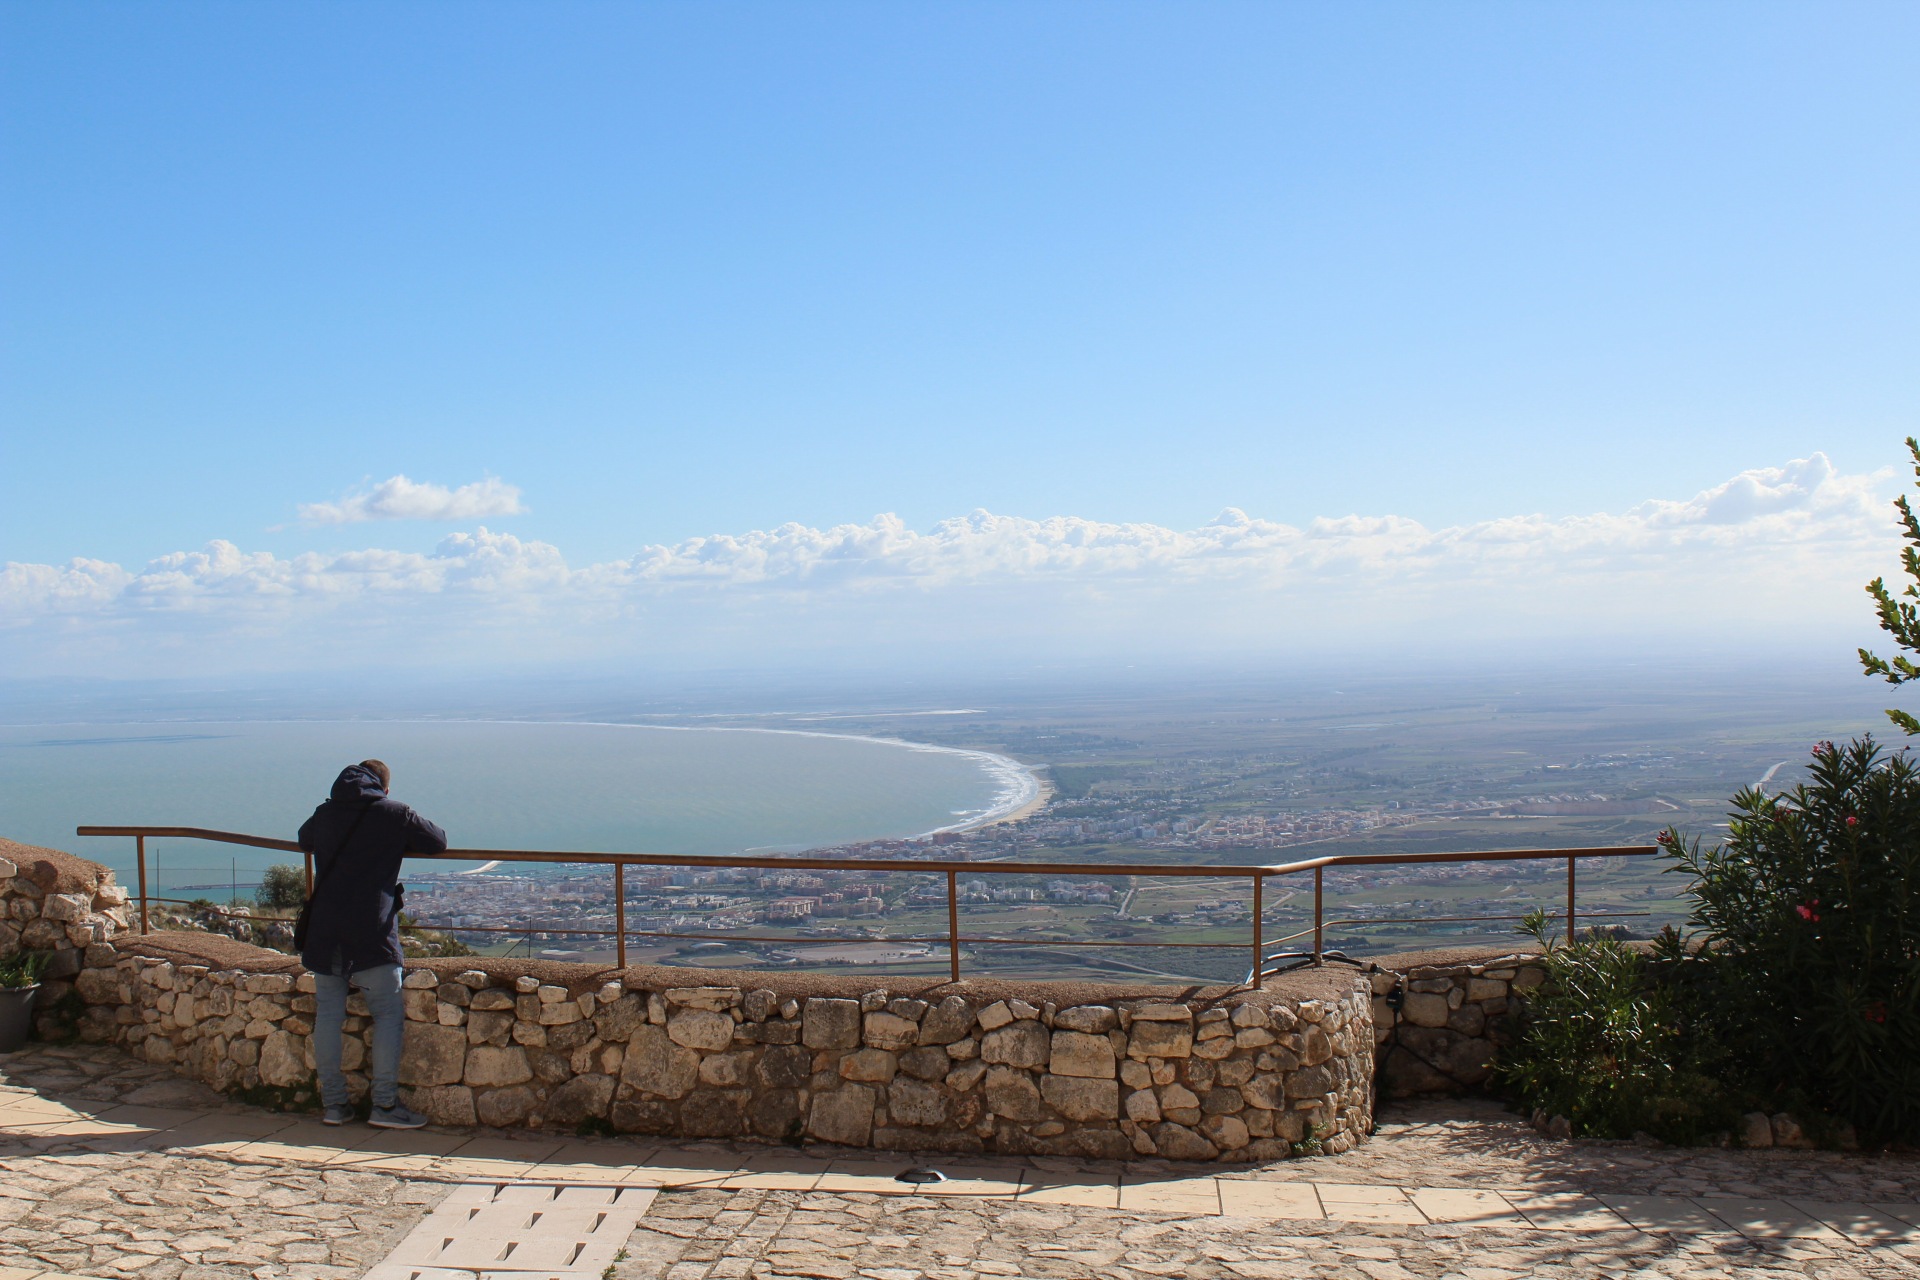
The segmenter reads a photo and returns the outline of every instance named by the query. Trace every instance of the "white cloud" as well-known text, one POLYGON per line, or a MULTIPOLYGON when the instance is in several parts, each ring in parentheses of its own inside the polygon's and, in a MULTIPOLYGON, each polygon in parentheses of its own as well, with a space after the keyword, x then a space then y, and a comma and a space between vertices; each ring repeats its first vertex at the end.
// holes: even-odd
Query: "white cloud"
POLYGON ((481 528, 446 536, 431 553, 378 550, 279 557, 221 542, 159 557, 137 571, 97 561, 8 565, 0 574, 0 619, 23 668, 106 660, 126 638, 214 655, 225 645, 256 663, 287 663, 376 635, 386 653, 435 661, 457 649, 471 661, 590 654, 623 660, 677 653, 723 664, 807 651, 953 653, 1030 647, 1157 656, 1207 648, 1276 653, 1288 646, 1419 646, 1681 631, 1731 644, 1792 629, 1846 630, 1869 618, 1859 584, 1898 565, 1883 476, 1841 475, 1818 453, 1781 467, 1752 470, 1686 499, 1653 499, 1623 512, 1559 518, 1525 514, 1436 529, 1397 515, 1321 518, 1296 526, 1229 509, 1195 530, 1064 517, 1036 520, 977 511, 918 532, 893 515, 822 529, 795 524, 644 547, 629 558, 573 568, 555 546, 481 528))
POLYGON ((308 524, 343 524, 382 520, 464 521, 522 514, 521 490, 492 477, 453 489, 430 483, 418 483, 398 474, 362 492, 333 503, 302 504, 299 508, 300 518, 308 524))

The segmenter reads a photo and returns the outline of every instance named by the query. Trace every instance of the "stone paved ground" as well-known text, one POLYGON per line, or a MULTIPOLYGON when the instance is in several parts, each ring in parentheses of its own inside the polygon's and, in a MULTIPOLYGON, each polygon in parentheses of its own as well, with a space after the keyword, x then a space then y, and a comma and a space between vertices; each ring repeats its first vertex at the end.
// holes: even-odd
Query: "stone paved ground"
MULTIPOLYGON (((998 1276, 1123 1280, 1139 1277, 1507 1280, 1524 1276, 1691 1276, 1920 1277, 1920 1243, 1867 1245, 1817 1225, 1813 1238, 1754 1238, 1717 1226, 1694 1232, 1641 1231, 1574 1215, 1550 1231, 1506 1211, 1491 1225, 1428 1223, 1402 1202, 1370 1215, 1412 1222, 1368 1221, 1367 1198, 1413 1200, 1498 1187, 1516 1204, 1528 1193, 1745 1197, 1913 1205, 1920 1201, 1920 1158, 1788 1151, 1708 1151, 1546 1141, 1491 1104, 1453 1100, 1390 1110, 1375 1140, 1345 1156, 1218 1172, 1327 1203, 1328 1218, 1237 1217, 1220 1213, 1162 1213, 1111 1208, 1115 1174, 1150 1178, 1208 1173, 1205 1167, 1103 1166, 1067 1161, 1006 1162, 1000 1172, 1089 1204, 784 1190, 779 1176, 731 1174, 749 1153, 778 1164, 781 1152, 707 1144, 658 1154, 656 1163, 714 1164, 706 1186, 662 1189, 615 1267, 615 1280, 735 1280, 765 1277, 846 1280, 964 1280, 998 1276)), ((0 1110, 53 1106, 51 1099, 122 1125, 15 1124, 0 1136, 0 1280, 19 1280, 38 1272, 196 1280, 326 1280, 364 1275, 463 1177, 538 1178, 533 1160, 561 1173, 559 1142, 479 1145, 457 1130, 421 1138, 420 1163, 386 1171, 321 1165, 354 1153, 282 1143, 269 1157, 239 1149, 183 1155, 179 1136, 195 1130, 264 1134, 280 1121, 107 1049, 40 1047, 0 1060, 0 1110)), ((655 1145, 592 1144, 614 1173, 653 1154, 655 1145)), ((368 1136, 358 1129, 324 1131, 346 1145, 368 1136)))

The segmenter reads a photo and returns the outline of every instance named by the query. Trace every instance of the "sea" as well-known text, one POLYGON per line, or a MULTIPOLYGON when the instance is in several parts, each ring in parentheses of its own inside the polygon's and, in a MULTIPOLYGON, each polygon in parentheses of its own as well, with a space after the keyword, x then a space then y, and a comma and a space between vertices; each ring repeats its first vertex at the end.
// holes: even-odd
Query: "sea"
MULTIPOLYGON (((0 837, 69 851, 112 866, 127 884, 134 867, 132 839, 75 836, 79 825, 182 825, 290 839, 344 766, 366 758, 383 759, 393 769, 392 795, 444 827, 456 848, 715 855, 796 851, 868 840, 911 837, 986 824, 1031 802, 1039 785, 1029 769, 1004 756, 887 739, 800 731, 512 721, 292 721, 207 723, 0 725, 0 837)), ((267 866, 289 855, 193 840, 148 841, 154 889, 251 889, 267 866)))

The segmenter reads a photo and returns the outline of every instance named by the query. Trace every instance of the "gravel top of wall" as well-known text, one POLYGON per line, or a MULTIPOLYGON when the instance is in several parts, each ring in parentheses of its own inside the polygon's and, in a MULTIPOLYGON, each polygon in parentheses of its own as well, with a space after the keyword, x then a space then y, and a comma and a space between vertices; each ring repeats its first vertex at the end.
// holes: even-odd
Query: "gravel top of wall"
MULTIPOLYGON (((668 966, 630 966, 624 971, 611 966, 539 960, 472 957, 409 960, 409 968, 426 968, 448 976, 476 969, 505 980, 529 973, 576 993, 593 990, 615 976, 632 988, 671 988, 705 986, 770 989, 790 998, 827 997, 855 998, 882 986, 895 995, 962 995, 983 1004, 1002 999, 1049 1000, 1063 1007, 1153 998, 1202 1005, 1218 1002, 1245 1003, 1251 994, 1242 986, 1187 984, 1124 984, 1078 981, 999 980, 972 976, 955 985, 940 978, 883 973, 841 974, 759 970, 732 970, 668 966)), ((121 954, 149 955, 177 962, 258 973, 298 972, 298 959, 223 936, 193 932, 159 932, 146 936, 124 935, 114 941, 121 954)), ((1337 1000, 1353 991, 1358 974, 1347 966, 1329 966, 1323 969, 1302 969, 1268 979, 1261 994, 1266 1001, 1337 1000)))
POLYGON ((1403 972, 1414 968, 1433 967, 1438 968, 1472 964, 1484 964, 1492 960, 1520 955, 1537 956, 1537 950, 1520 945, 1525 941, 1517 936, 1512 943, 1415 951, 1367 958, 1369 963, 1381 970, 1403 972))
POLYGON ((0 837, 0 857, 17 864, 20 874, 30 877, 43 891, 51 893, 92 892, 111 877, 111 873, 101 865, 59 850, 25 844, 0 837))

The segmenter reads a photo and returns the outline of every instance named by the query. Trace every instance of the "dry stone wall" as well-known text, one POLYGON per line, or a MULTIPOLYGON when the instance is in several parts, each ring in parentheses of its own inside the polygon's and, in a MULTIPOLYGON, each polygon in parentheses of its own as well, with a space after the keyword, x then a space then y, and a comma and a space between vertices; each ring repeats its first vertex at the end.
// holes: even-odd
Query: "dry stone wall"
MULTIPOLYGON (((990 1151, 1205 1160, 1280 1160, 1311 1139, 1336 1154, 1364 1140, 1370 1126, 1374 1035, 1365 981, 1335 999, 1290 999, 1255 992, 1211 1002, 1128 1000, 1070 1006, 951 995, 933 1001, 876 989, 859 998, 799 997, 753 986, 641 987, 618 979, 579 991, 528 973, 512 976, 413 968, 404 979, 408 1032, 400 1077, 410 1103, 439 1122, 826 1143, 897 1150, 990 1151)), ((309 1088, 313 978, 304 972, 246 972, 129 954, 80 975, 77 989, 89 1005, 81 1031, 225 1090, 309 1088)), ((346 1068, 357 1091, 365 1093, 369 1022, 358 995, 349 1004, 346 1068)))
POLYGON ((0 840, 0 957, 25 949, 49 956, 36 1005, 42 1019, 55 1020, 74 979, 87 965, 112 964, 118 957, 110 941, 128 926, 128 895, 108 868, 58 852, 0 840))
POLYGON ((1466 963, 1379 969, 1371 973, 1373 1034, 1381 1075, 1387 1090, 1395 1094, 1467 1092, 1478 1089, 1489 1078, 1491 1058, 1510 1033, 1518 1002, 1545 980, 1546 972, 1538 955, 1516 954, 1466 963))
MULTIPOLYGON (((955 993, 931 998, 877 988, 857 998, 781 992, 773 987, 647 985, 630 972, 583 989, 547 979, 562 970, 532 962, 509 974, 441 962, 412 966, 403 980, 408 1031, 400 1079, 410 1103, 443 1123, 828 1143, 896 1150, 989 1151, 1202 1160, 1276 1160, 1305 1147, 1339 1153, 1364 1140, 1371 1127, 1376 1007, 1364 978, 1315 986, 1317 997, 1242 991, 1217 999, 1121 999, 1058 1005, 1037 982, 1026 999, 955 993)), ((151 955, 128 932, 127 895, 107 868, 64 853, 0 840, 0 955, 25 947, 51 954, 40 1014, 43 1032, 75 1025, 86 1040, 113 1043, 223 1090, 292 1099, 312 1092, 313 979, 290 957, 221 938, 218 962, 151 955)), ((350 998, 343 1061, 356 1094, 365 1095, 371 1026, 362 997, 350 998)))

